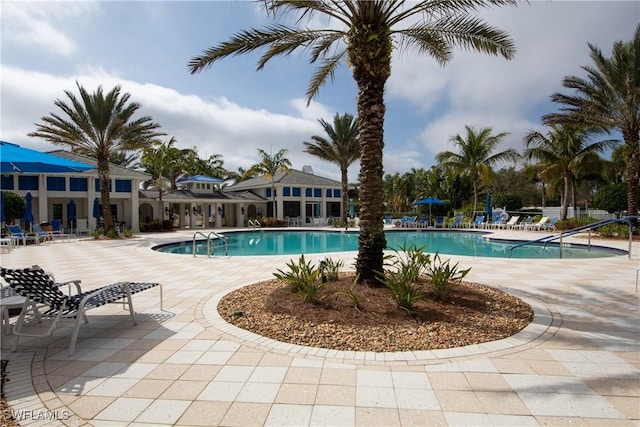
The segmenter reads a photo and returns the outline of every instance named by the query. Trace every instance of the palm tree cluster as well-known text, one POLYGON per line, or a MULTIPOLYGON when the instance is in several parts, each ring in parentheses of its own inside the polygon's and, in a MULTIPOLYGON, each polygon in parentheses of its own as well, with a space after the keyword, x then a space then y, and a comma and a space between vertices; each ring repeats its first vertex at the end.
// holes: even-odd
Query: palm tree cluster
POLYGON ((516 3, 508 0, 470 0, 451 2, 388 0, 337 0, 315 1, 285 0, 265 0, 266 11, 275 17, 286 16, 290 12, 299 17, 296 25, 277 24, 258 29, 243 30, 226 41, 207 49, 189 62, 188 68, 193 74, 202 71, 221 59, 261 49, 265 50, 258 62, 258 70, 262 69, 268 61, 278 56, 290 54, 299 49, 310 53, 310 63, 319 65, 312 77, 306 92, 307 101, 311 102, 328 79, 333 79, 338 66, 347 61, 358 88, 357 103, 357 114, 359 122, 360 183, 360 222, 359 247, 356 268, 360 281, 374 285, 380 285, 376 271, 383 271, 383 251, 386 245, 382 221, 384 205, 383 186, 383 160, 385 105, 384 96, 385 86, 391 72, 391 55, 394 48, 414 47, 421 53, 427 54, 443 65, 450 61, 455 47, 511 58, 515 52, 514 44, 506 33, 488 25, 471 14, 483 7, 516 3), (300 25, 307 17, 309 23, 316 14, 338 24, 335 28, 315 29, 300 25))
MULTIPOLYGON (((582 67, 587 77, 566 76, 562 84, 571 94, 555 94, 550 98, 559 105, 559 111, 542 117, 548 132, 532 131, 527 134, 522 155, 529 163, 520 172, 509 169, 493 170, 500 162, 516 162, 521 156, 513 149, 497 151, 497 147, 509 134, 505 132, 494 134, 491 127, 475 128, 466 125, 465 133, 449 138, 456 150, 438 153, 438 164, 429 170, 413 170, 403 176, 385 176, 383 170, 385 103, 385 86, 391 72, 391 55, 394 49, 412 48, 444 66, 451 60, 455 47, 511 59, 515 54, 514 44, 508 34, 485 23, 475 15, 482 8, 516 4, 514 0, 409 1, 403 0, 263 0, 266 10, 274 18, 296 16, 295 24, 273 24, 265 28, 242 30, 227 40, 205 50, 188 63, 190 73, 201 72, 226 57, 262 50, 257 69, 261 70, 272 58, 288 55, 300 49, 308 53, 310 63, 317 65, 306 92, 307 102, 315 98, 324 84, 333 79, 339 64, 347 64, 357 85, 357 116, 336 114, 332 124, 318 120, 327 136, 311 136, 311 142, 304 142, 306 152, 338 166, 342 176, 344 210, 348 191, 347 167, 360 160, 359 185, 359 247, 356 268, 360 282, 380 286, 376 272, 383 270, 383 251, 386 245, 382 220, 385 209, 406 210, 417 198, 432 195, 447 199, 454 208, 472 199, 476 211, 480 191, 505 188, 496 181, 499 176, 540 184, 552 194, 560 182, 564 217, 571 194, 575 205, 579 188, 590 180, 627 184, 628 214, 637 214, 640 171, 640 24, 632 41, 614 43, 611 57, 604 56, 598 47, 589 44, 593 65, 582 67), (602 160, 598 154, 617 145, 614 139, 593 142, 594 135, 614 131, 622 135, 624 145, 615 149, 610 162, 602 160), (317 15, 331 20, 330 28, 311 28, 317 15)), ((100 87, 91 95, 78 83, 81 99, 66 91, 70 103, 55 101, 64 114, 50 113, 30 136, 43 138, 55 144, 67 144, 75 151, 95 157, 97 161, 105 226, 112 227, 108 187, 109 161, 131 164, 141 150, 139 165, 153 176, 146 185, 160 191, 175 187, 176 178, 183 175, 202 174, 236 181, 262 174, 273 182, 275 174, 291 167, 283 148, 274 155, 258 149, 262 161, 246 169, 226 171, 220 154, 201 160, 194 149, 178 149, 174 137, 161 143, 159 125, 146 116, 137 119, 133 117, 140 107, 117 87, 105 95, 100 87)))

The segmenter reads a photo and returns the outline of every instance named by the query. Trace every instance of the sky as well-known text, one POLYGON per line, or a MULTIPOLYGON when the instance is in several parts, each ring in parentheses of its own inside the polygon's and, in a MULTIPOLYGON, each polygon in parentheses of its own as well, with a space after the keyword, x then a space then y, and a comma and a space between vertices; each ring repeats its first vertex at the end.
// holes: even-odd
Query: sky
MULTIPOLYGON (((136 117, 149 116, 161 126, 165 141, 174 136, 177 148, 196 148, 201 158, 221 154, 226 170, 246 169, 260 160, 258 149, 274 153, 284 148, 295 170, 310 164, 317 175, 340 180, 338 167, 304 152, 304 143, 314 135, 325 136, 317 120, 332 122, 334 114, 356 114, 357 88, 345 63, 308 106, 304 96, 314 68, 304 51, 272 59, 261 72, 256 70, 259 53, 223 59, 204 71, 191 76, 187 67, 189 60, 244 29, 259 28, 278 22, 267 16, 260 3, 245 1, 64 1, 30 2, 0 1, 0 139, 43 151, 66 149, 29 136, 44 116, 61 112, 54 104, 57 98, 67 102, 66 90, 78 95, 76 82, 92 93, 101 85, 106 93, 118 85, 141 105, 136 117)), ((559 110, 549 97, 556 92, 570 93, 561 86, 565 75, 585 76, 582 66, 591 65, 588 42, 598 47, 608 56, 615 41, 631 39, 640 19, 640 1, 532 1, 513 7, 483 9, 479 15, 487 23, 509 33, 518 51, 512 60, 457 49, 448 65, 440 66, 432 58, 408 49, 393 51, 392 73, 386 87, 384 171, 391 174, 408 172, 413 168, 431 168, 439 151, 456 150, 449 138, 464 133, 466 124, 477 129, 491 127, 494 133, 509 132, 499 149, 524 149, 523 136, 531 130, 544 130, 540 123, 541 116, 559 110)), ((360 166, 356 162, 349 168, 349 182, 356 182, 360 166)), ((339 25, 314 21, 310 25, 339 25)))

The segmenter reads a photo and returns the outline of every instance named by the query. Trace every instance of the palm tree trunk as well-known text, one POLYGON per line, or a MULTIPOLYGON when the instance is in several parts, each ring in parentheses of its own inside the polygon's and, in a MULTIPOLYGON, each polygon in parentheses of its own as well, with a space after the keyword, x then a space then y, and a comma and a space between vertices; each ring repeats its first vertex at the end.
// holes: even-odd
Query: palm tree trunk
POLYGON ((639 132, 635 131, 635 136, 632 132, 623 134, 623 136, 627 150, 627 166, 626 173, 628 203, 627 215, 637 215, 638 211, 637 200, 638 202, 638 191, 640 175, 640 143, 637 136, 639 132))
POLYGON ((472 182, 474 198, 473 209, 472 216, 475 215, 475 214, 477 210, 478 200, 478 184, 476 179, 474 178, 472 182))
POLYGON ((564 182, 564 188, 562 204, 561 215, 561 220, 566 220, 567 218, 569 199, 570 183, 569 176, 568 174, 564 174, 563 178, 564 182))
POLYGON ((348 227, 348 207, 349 209, 348 202, 348 174, 346 168, 341 168, 342 193, 342 216, 348 227))
POLYGON ((102 216, 104 220, 104 233, 107 234, 113 227, 113 218, 111 212, 110 204, 109 181, 109 163, 98 160, 97 164, 98 168, 98 174, 100 185, 100 189, 102 209, 102 216))
POLYGON ((579 215, 578 216, 577 195, 577 183, 572 178, 571 182, 572 196, 573 216, 576 219, 578 219, 579 215))
POLYGON ((351 28, 348 52, 354 78, 358 87, 357 109, 360 128, 360 148, 361 164, 359 177, 360 183, 359 246, 356 269, 360 282, 373 286, 383 286, 377 273, 383 271, 384 251, 386 244, 383 219, 384 208, 383 173, 384 125, 385 110, 384 97, 385 84, 390 75, 392 46, 388 29, 364 26, 351 28))

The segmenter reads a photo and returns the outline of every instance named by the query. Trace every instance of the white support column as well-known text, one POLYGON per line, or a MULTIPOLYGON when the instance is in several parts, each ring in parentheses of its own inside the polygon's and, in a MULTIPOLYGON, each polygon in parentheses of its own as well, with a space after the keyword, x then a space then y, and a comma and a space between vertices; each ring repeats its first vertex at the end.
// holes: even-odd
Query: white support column
MULTIPOLYGON (((130 202, 131 218, 129 223, 131 228, 133 232, 139 232, 139 194, 138 190, 139 182, 138 180, 133 180, 132 185, 130 202)), ((164 214, 164 211, 161 213, 164 214)))
POLYGON ((39 183, 38 200, 38 218, 34 218, 34 222, 40 223, 49 220, 48 215, 48 193, 46 185, 46 175, 40 175, 39 183))

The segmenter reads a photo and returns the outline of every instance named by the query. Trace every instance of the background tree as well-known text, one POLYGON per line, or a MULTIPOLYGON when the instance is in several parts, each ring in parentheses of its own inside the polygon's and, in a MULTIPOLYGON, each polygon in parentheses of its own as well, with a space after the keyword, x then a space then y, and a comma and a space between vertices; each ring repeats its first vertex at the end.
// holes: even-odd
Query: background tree
POLYGON ((628 202, 627 211, 630 216, 638 213, 638 192, 640 177, 640 23, 636 28, 632 41, 618 41, 614 43, 611 57, 605 57, 599 48, 589 43, 590 55, 593 65, 580 67, 587 73, 586 79, 576 76, 566 76, 562 83, 565 88, 574 90, 576 95, 553 94, 551 100, 562 105, 559 112, 544 116, 543 121, 550 124, 567 123, 579 126, 599 126, 605 129, 619 131, 623 137, 626 162, 626 180, 628 192, 628 202))
POLYGON ((285 156, 288 150, 284 149, 280 149, 277 153, 273 155, 261 149, 257 150, 261 157, 260 162, 252 166, 249 173, 261 174, 264 175, 265 179, 271 179, 271 190, 273 209, 273 217, 277 219, 277 209, 275 197, 275 175, 279 172, 283 172, 287 173, 290 171, 291 163, 285 156))
MULTIPOLYGON (((3 206, 7 224, 12 224, 17 219, 23 219, 26 209, 26 203, 24 198, 13 192, 9 191, 2 191, 4 198, 4 206, 3 206)), ((3 232, 6 230, 2 230, 3 232)))
MULTIPOLYGON (((189 158, 185 166, 185 172, 189 175, 201 175, 220 179, 224 179, 228 174, 227 170, 224 167, 224 162, 221 154, 214 154, 205 159, 199 157, 189 158)), ((194 146, 194 151, 196 150, 194 146)))
POLYGON ((168 177, 172 162, 174 160, 173 153, 173 145, 176 140, 172 136, 171 139, 154 147, 148 147, 143 150, 139 165, 145 172, 151 175, 151 180, 143 182, 144 189, 153 188, 158 191, 160 204, 162 207, 162 199, 164 191, 172 187, 168 177))
POLYGON ((508 206, 507 210, 515 210, 519 209, 523 206, 540 206, 542 189, 536 184, 538 183, 522 170, 518 170, 514 167, 506 167, 494 172, 488 191, 492 194, 492 202, 494 206, 499 207, 508 206), (518 201, 516 202, 501 202, 500 195, 504 195, 507 200, 518 201))
POLYGON ((91 154, 96 160, 99 179, 105 234, 113 229, 113 219, 110 206, 109 183, 110 178, 109 163, 112 154, 118 152, 135 152, 152 145, 157 137, 163 134, 156 131, 160 126, 147 116, 136 119, 133 117, 142 105, 130 101, 130 93, 121 94, 121 87, 117 86, 105 95, 101 86, 90 95, 81 84, 76 83, 80 96, 80 100, 70 91, 64 91, 71 104, 57 98, 55 105, 62 111, 63 115, 54 113, 42 118, 43 124, 36 124, 37 131, 28 134, 32 137, 42 138, 56 145, 67 145, 74 149, 91 154))
POLYGON ((272 16, 290 16, 288 12, 298 17, 297 24, 318 14, 323 18, 312 22, 332 21, 328 28, 323 29, 277 24, 261 29, 244 30, 193 58, 189 63, 191 73, 199 72, 223 58, 266 48, 258 63, 258 71, 270 60, 278 55, 288 55, 300 48, 310 53, 310 63, 321 63, 313 75, 306 93, 308 103, 314 98, 328 78, 333 79, 337 66, 347 60, 358 88, 357 113, 360 125, 360 221, 359 246, 356 269, 360 281, 374 285, 381 285, 376 271, 383 271, 383 252, 386 246, 383 224, 383 160, 385 105, 384 99, 385 85, 391 73, 391 55, 394 48, 413 47, 419 53, 431 55, 441 65, 450 61, 454 46, 509 58, 516 52, 508 34, 489 26, 470 14, 482 7, 516 3, 510 0, 425 1, 409 2, 402 0, 349 0, 335 1, 265 0, 264 3, 272 16))
MULTIPOLYGON (((580 129, 567 125, 555 125, 545 134, 538 131, 530 131, 524 138, 527 147, 524 153, 525 157, 539 161, 542 169, 545 173, 561 176, 563 180, 563 192, 561 212, 561 220, 565 220, 567 216, 570 194, 575 179, 574 177, 581 165, 592 155, 608 148, 613 148, 617 142, 613 140, 605 140, 597 142, 589 142, 589 138, 599 131, 597 128, 580 129)), ((576 210, 573 215, 577 215, 576 210)))
POLYGON ((593 200, 593 206, 600 209, 603 209, 610 213, 619 213, 626 209, 628 204, 627 197, 627 186, 623 183, 617 183, 604 186, 598 189, 594 195, 593 200))
POLYGON ((342 188, 342 218, 347 222, 349 204, 348 201, 348 167, 356 161, 360 157, 358 136, 359 132, 358 119, 354 119, 353 115, 347 113, 340 115, 336 113, 333 119, 333 125, 321 119, 318 121, 323 128, 329 139, 317 135, 311 136, 312 142, 304 142, 306 152, 321 159, 335 164, 340 168, 342 188))
POLYGON ((437 154, 436 159, 441 165, 452 168, 457 173, 468 175, 471 179, 473 187, 473 211, 477 212, 479 187, 483 177, 486 181, 491 176, 493 165, 503 161, 515 161, 520 157, 516 150, 509 149, 493 154, 494 150, 509 133, 504 132, 493 136, 491 127, 482 128, 478 133, 474 128, 466 125, 466 136, 457 135, 450 138, 451 142, 458 148, 458 152, 447 151, 437 154))

